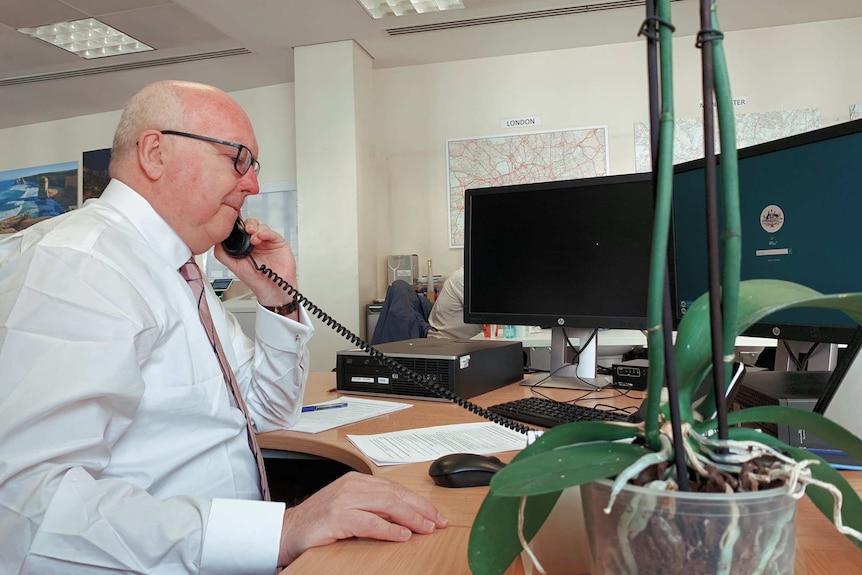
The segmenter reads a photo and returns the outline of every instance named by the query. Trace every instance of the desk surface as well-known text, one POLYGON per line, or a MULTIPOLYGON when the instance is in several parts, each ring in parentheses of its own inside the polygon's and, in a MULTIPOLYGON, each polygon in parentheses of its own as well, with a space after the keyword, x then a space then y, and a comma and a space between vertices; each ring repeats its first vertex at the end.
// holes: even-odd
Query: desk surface
MULTIPOLYGON (((412 408, 316 434, 278 431, 258 435, 260 447, 311 454, 339 461, 359 471, 388 478, 403 484, 432 501, 449 520, 449 526, 431 535, 414 535, 407 543, 393 543, 365 540, 348 540, 307 551, 285 570, 283 574, 348 572, 353 575, 388 573, 413 573, 470 574, 466 559, 469 535, 473 520, 487 491, 485 487, 450 489, 435 486, 427 474, 428 463, 378 467, 365 458, 346 438, 347 434, 370 434, 444 424, 480 421, 480 417, 453 404, 416 400, 412 408)), ((857 573, 862 565, 862 553, 844 537, 838 534, 833 525, 818 512, 807 497, 798 506, 797 530, 796 575, 807 575, 857 573)), ((340 395, 335 391, 335 373, 312 373, 306 394, 306 403, 323 401, 340 395)), ((484 407, 531 394, 529 388, 514 384, 472 399, 475 403, 484 407)), ((585 392, 559 389, 547 389, 542 392, 556 399, 572 400, 585 392)), ((862 492, 862 471, 845 474, 857 490, 862 492)), ((525 573, 524 567, 517 561, 507 570, 506 575, 520 575, 525 573)), ((605 399, 618 392, 607 390, 594 395, 605 399)), ((508 462, 514 455, 515 451, 499 455, 508 462)), ((614 403, 624 406, 625 399, 614 399, 614 403)))

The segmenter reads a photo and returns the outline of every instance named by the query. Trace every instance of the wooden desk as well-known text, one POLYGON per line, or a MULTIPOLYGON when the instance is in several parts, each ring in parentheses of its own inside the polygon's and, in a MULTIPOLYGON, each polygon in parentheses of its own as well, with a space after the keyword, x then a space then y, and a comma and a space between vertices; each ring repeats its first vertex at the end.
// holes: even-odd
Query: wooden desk
MULTIPOLYGON (((390 573, 468 575, 467 548, 472 522, 487 491, 485 487, 450 489, 435 486, 427 474, 428 463, 378 467, 365 458, 346 438, 347 434, 369 434, 444 424, 481 421, 480 417, 453 404, 416 400, 411 408, 369 420, 312 435, 287 431, 278 431, 257 435, 261 447, 311 454, 339 461, 359 471, 388 478, 403 484, 431 501, 449 520, 449 526, 431 535, 414 535, 407 543, 393 543, 365 540, 348 540, 307 551, 284 571, 283 575, 322 573, 349 573, 355 575, 390 573)), ((796 575, 840 575, 862 572, 862 553, 835 529, 805 497, 798 506, 796 566, 796 575)), ((305 402, 312 403, 337 397, 335 390, 335 373, 311 373, 305 402)), ((514 384, 473 399, 474 403, 484 407, 531 394, 528 388, 514 384)), ((585 392, 548 388, 542 392, 556 399, 572 399, 585 392)), ((862 492, 862 471, 845 474, 857 490, 862 492)), ((505 574, 522 575, 526 570, 517 560, 505 574)), ((595 394, 607 398, 617 392, 609 390, 595 394)), ((516 452, 500 454, 501 459, 510 460, 516 452)))

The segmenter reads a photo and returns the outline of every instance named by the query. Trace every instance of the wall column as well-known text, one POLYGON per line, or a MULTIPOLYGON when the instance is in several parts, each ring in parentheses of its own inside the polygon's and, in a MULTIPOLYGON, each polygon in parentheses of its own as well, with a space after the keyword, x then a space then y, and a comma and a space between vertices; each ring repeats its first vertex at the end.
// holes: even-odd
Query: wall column
MULTIPOLYGON (((365 332, 365 304, 374 298, 376 240, 372 194, 372 127, 373 106, 371 57, 352 40, 298 48, 294 51, 295 67, 296 157, 298 212, 298 287, 303 294, 354 333, 365 332)), ((315 319, 316 331, 310 345, 311 371, 328 371, 335 367, 337 350, 354 347, 345 339, 315 319)))

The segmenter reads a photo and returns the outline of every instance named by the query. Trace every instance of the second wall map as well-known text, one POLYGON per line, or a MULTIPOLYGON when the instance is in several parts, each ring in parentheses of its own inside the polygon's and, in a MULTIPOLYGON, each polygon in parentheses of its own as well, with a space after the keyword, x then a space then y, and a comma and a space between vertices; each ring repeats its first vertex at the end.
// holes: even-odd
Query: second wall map
MULTIPOLYGON (((738 149, 782 138, 820 128, 821 120, 819 109, 799 109, 795 110, 740 114, 735 114, 736 141, 738 149)), ((689 118, 675 120, 674 139, 674 164, 702 158, 704 154, 703 118, 689 118)), ((634 125, 635 138, 636 172, 647 172, 651 170, 651 159, 648 122, 639 122, 634 125)), ((718 128, 716 128, 715 148, 716 152, 720 151, 718 128)))

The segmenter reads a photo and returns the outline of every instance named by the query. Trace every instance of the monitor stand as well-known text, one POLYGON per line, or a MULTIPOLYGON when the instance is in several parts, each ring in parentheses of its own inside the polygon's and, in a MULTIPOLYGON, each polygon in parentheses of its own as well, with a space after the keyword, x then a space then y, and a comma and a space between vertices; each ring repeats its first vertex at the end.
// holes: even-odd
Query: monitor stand
MULTIPOLYGON (((812 342, 785 340, 779 339, 776 344, 776 353, 774 367, 774 371, 797 371, 797 367, 792 360, 784 344, 786 342, 795 356, 807 353, 812 346, 812 342)), ((837 363, 838 351, 838 344, 820 343, 808 359, 807 371, 833 371, 837 363)))
POLYGON ((542 373, 534 375, 524 380, 523 385, 536 385, 540 387, 547 387, 582 390, 594 390, 609 384, 605 378, 596 379, 598 333, 585 348, 580 345, 590 337, 594 330, 589 328, 570 328, 556 327, 551 329, 551 347, 549 375, 542 373), (569 363, 570 350, 567 342, 567 338, 577 338, 580 351, 578 358, 578 363, 569 363))

